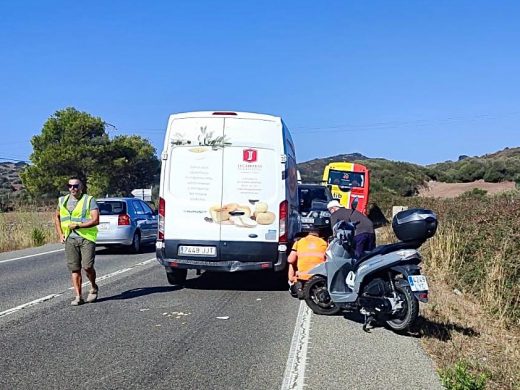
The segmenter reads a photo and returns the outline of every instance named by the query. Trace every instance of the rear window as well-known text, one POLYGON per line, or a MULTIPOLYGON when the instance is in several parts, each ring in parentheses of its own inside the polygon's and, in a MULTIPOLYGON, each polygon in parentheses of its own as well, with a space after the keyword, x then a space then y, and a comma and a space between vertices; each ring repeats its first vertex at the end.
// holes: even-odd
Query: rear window
POLYGON ((300 212, 307 212, 311 210, 313 201, 318 201, 322 202, 326 205, 330 198, 327 193, 326 187, 304 188, 299 187, 299 208, 300 212))
POLYGON ((126 203, 122 201, 97 201, 97 202, 99 209, 100 215, 117 215, 121 214, 126 213, 126 203))

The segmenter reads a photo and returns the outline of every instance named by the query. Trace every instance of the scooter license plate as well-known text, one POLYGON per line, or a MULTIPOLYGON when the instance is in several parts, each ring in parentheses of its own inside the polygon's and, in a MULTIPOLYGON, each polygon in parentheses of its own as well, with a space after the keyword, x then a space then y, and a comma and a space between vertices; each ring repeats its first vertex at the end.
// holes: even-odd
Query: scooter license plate
POLYGON ((417 291, 428 291, 428 284, 425 276, 423 275, 410 275, 412 276, 408 276, 408 281, 412 291, 416 292, 417 291))

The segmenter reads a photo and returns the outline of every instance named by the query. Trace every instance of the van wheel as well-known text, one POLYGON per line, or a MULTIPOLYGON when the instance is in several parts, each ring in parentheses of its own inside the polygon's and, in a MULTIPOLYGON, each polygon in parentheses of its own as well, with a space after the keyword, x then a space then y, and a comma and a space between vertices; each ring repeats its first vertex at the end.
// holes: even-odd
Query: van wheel
POLYGON ((129 251, 132 253, 139 253, 141 249, 141 240, 140 233, 136 231, 134 234, 132 243, 129 247, 129 251))
POLYGON ((166 271, 166 273, 167 279, 170 285, 175 285, 180 286, 184 285, 186 280, 187 274, 187 269, 170 269, 166 271))

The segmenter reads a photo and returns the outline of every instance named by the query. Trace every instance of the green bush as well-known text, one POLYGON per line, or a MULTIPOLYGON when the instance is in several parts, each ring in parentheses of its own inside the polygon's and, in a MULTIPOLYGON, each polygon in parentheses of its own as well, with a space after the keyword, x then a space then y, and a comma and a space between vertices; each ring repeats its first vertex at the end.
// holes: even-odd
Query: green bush
POLYGON ((471 370, 472 368, 466 361, 458 361, 453 367, 449 367, 439 371, 439 376, 444 387, 449 390, 481 390, 485 388, 488 377, 487 373, 474 374, 471 370))
POLYGON ((46 238, 45 232, 42 229, 38 228, 33 228, 31 235, 34 246, 40 246, 44 244, 45 244, 46 238))
POLYGON ((487 190, 482 189, 478 188, 472 188, 474 189, 465 192, 460 195, 460 197, 467 198, 473 198, 480 199, 484 198, 487 194, 487 190))

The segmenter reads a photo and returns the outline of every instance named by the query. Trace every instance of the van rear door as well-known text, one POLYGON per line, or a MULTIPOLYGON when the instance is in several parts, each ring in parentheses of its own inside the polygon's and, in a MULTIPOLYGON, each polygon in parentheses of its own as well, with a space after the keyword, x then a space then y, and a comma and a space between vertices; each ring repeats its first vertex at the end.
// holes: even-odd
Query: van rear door
POLYGON ((170 149, 169 163, 163 175, 165 197, 165 240, 172 240, 176 243, 175 247, 166 248, 168 258, 199 256, 217 257, 221 225, 217 220, 221 215, 219 210, 222 205, 222 168, 223 152, 222 148, 217 146, 223 139, 224 118, 175 118, 171 123, 169 134, 170 149), (210 219, 212 214, 215 220, 210 219))
POLYGON ((222 251, 223 257, 231 260, 236 252, 241 251, 240 261, 259 261, 259 257, 265 256, 264 260, 277 259, 277 246, 279 235, 279 213, 280 203, 285 197, 285 191, 282 187, 282 173, 285 165, 281 163, 282 145, 282 135, 281 126, 278 122, 264 120, 237 118, 225 118, 224 129, 225 138, 230 141, 223 150, 223 182, 222 191, 223 207, 227 207, 231 215, 229 224, 222 225, 221 231, 222 251), (240 244, 233 245, 232 242, 249 243, 239 249, 240 244))

